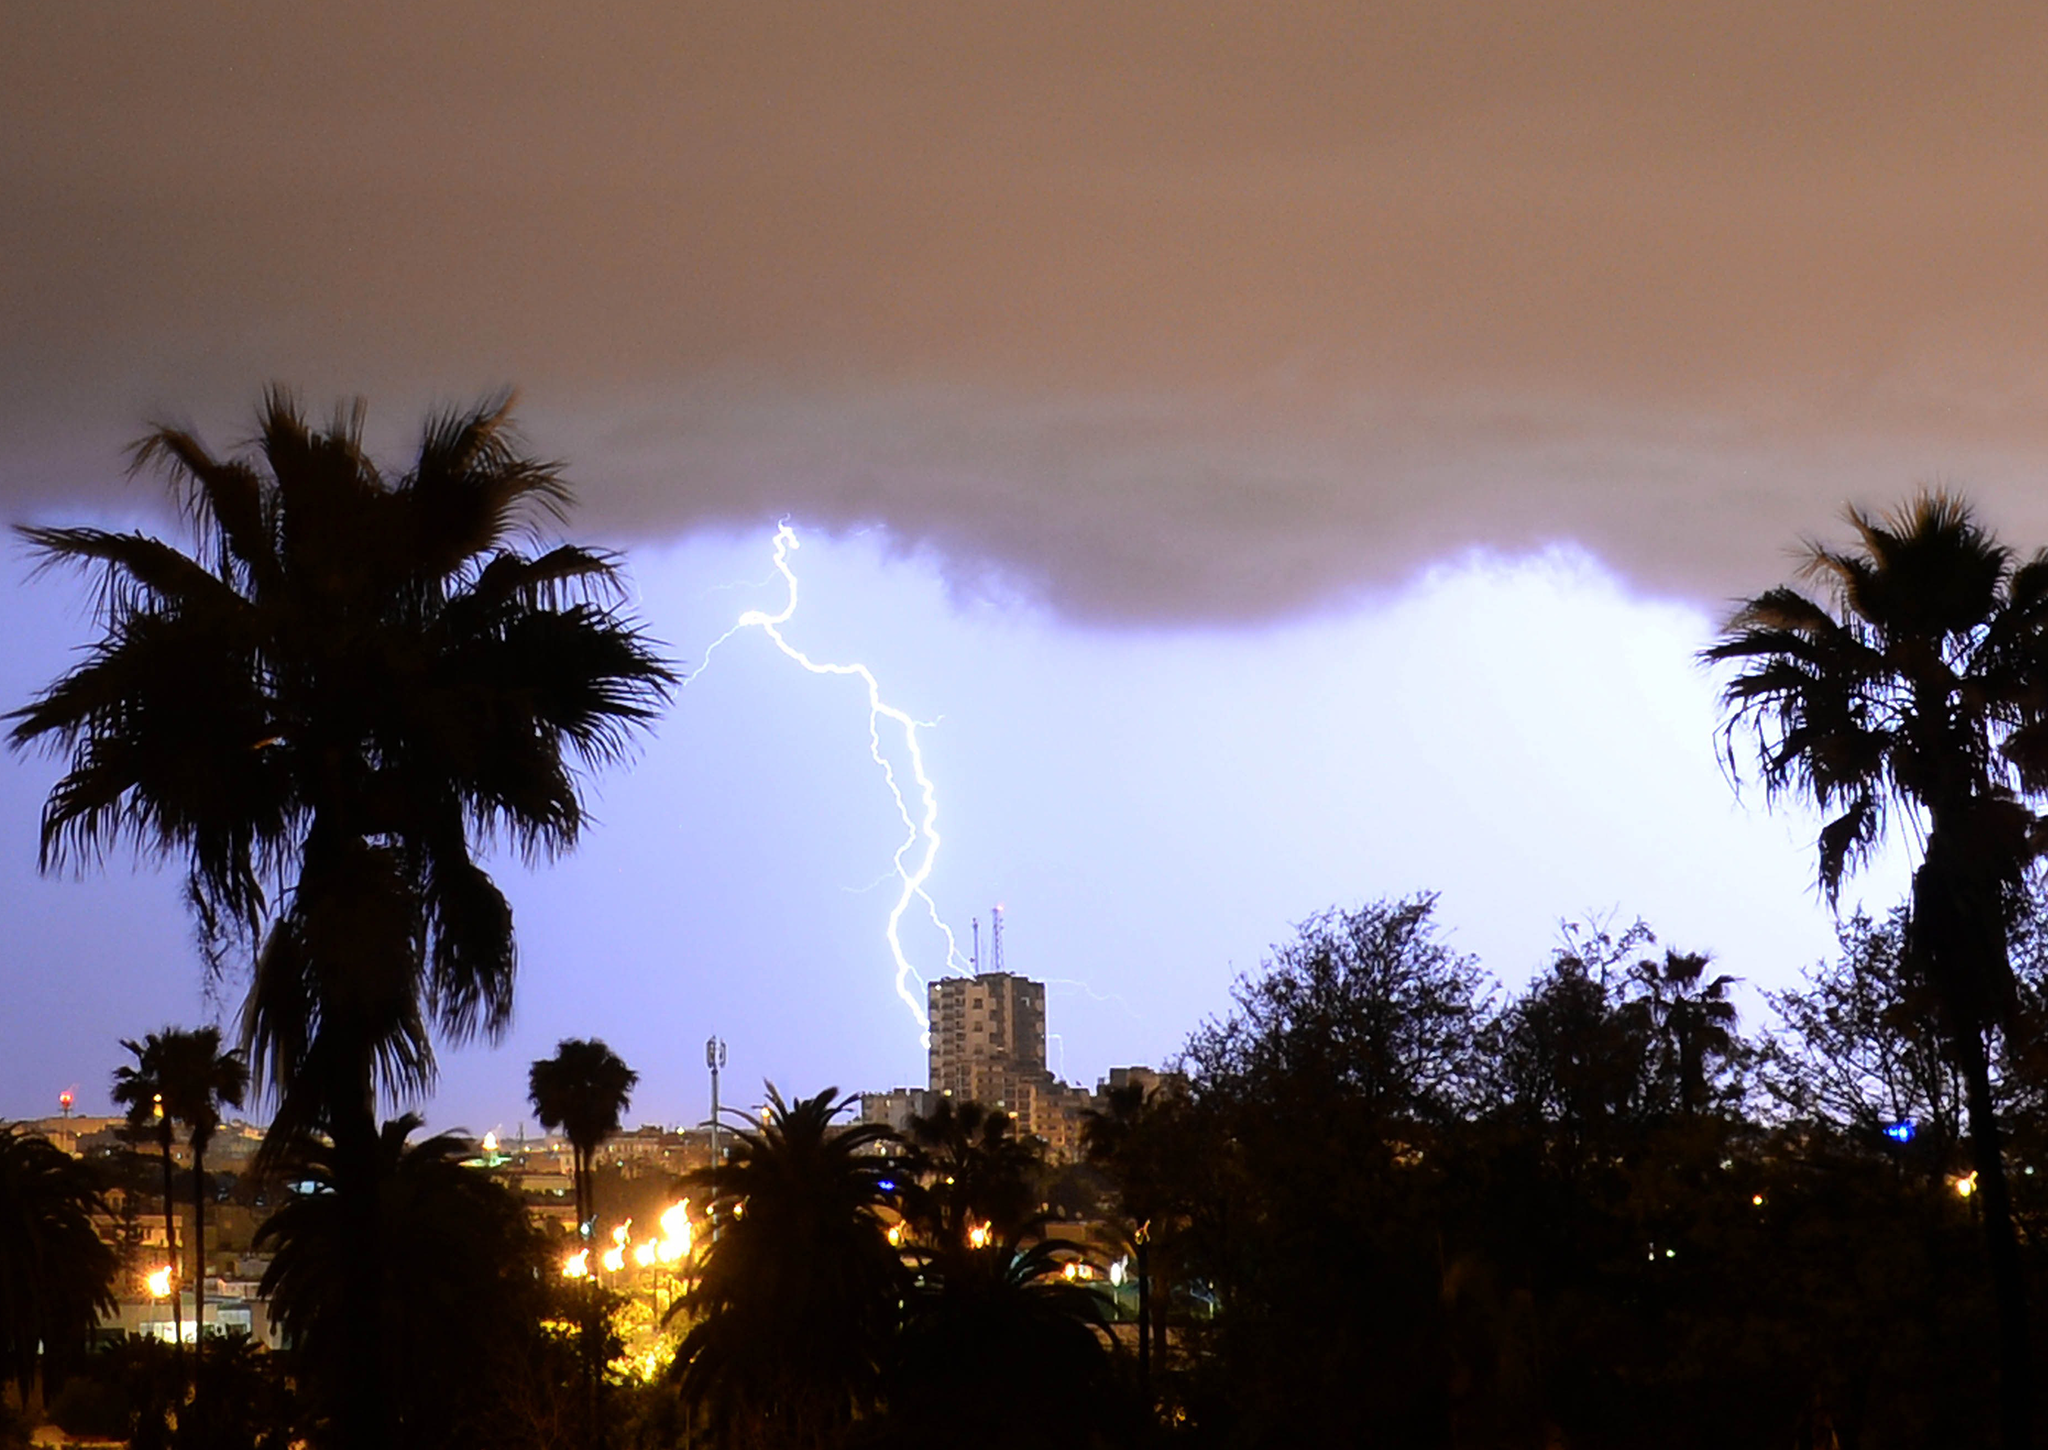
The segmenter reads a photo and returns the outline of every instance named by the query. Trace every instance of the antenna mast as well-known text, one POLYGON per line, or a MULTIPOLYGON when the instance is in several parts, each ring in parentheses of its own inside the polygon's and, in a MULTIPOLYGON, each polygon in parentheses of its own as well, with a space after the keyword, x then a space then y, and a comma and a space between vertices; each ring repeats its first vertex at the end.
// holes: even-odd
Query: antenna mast
POLYGON ((992 911, 991 946, 992 972, 1001 973, 1005 970, 1002 941, 1003 909, 1002 904, 997 904, 992 911))

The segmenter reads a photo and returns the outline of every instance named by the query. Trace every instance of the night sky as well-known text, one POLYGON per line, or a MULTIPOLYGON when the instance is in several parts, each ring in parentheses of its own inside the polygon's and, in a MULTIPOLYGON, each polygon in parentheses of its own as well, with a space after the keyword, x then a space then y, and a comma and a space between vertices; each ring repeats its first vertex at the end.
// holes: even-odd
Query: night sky
MULTIPOLYGON (((10 6, 0 10, 0 516, 178 527, 155 484, 122 481, 120 448, 153 419, 189 420, 220 447, 243 437, 262 384, 371 399, 374 440, 394 451, 425 409, 515 383, 533 446, 568 461, 582 500, 572 532, 625 550, 644 620, 688 670, 745 609, 781 607, 769 540, 787 517, 805 594, 787 636, 819 660, 865 661, 922 732, 945 835, 931 895, 955 928, 1005 902, 1010 966, 1051 980, 1055 1067, 1088 1082, 1112 1064, 1161 1059, 1303 915, 1382 894, 1437 888, 1454 940, 1512 985, 1541 963, 1561 916, 1637 915, 1755 984, 1783 984, 1831 940, 1812 888, 1811 822, 1735 796, 1714 755, 1714 682, 1691 662, 1735 596, 1786 577, 1799 538, 1836 532, 1845 501, 1887 505, 1926 481, 1964 486, 2012 543, 2048 543, 2048 193, 2048 17, 2025 5, 980 5, 921 6, 10 6)), ((436 1125, 516 1126, 527 1063, 564 1035, 602 1035, 644 1074, 635 1116, 677 1122, 703 1114, 702 1038, 727 1037, 736 1095, 922 1081, 922 1056, 881 940, 900 825, 873 762, 859 687, 805 675, 752 631, 725 643, 627 769, 592 782, 600 826, 575 857, 534 873, 506 862, 524 950, 519 1022, 502 1048, 447 1054, 436 1125)), ((0 890, 8 903, 0 1114, 42 1114, 64 1086, 99 1104, 122 1037, 235 1009, 237 984, 203 982, 170 873, 115 860, 83 881, 34 877, 34 819, 52 764, 0 762, 0 890)), ((84 586, 29 574, 18 548, 5 557, 0 703, 21 703, 92 635, 84 586)), ((1899 889, 1896 859, 1853 888, 1882 907, 1899 889)), ((942 964, 930 929, 905 937, 926 971, 942 964)))

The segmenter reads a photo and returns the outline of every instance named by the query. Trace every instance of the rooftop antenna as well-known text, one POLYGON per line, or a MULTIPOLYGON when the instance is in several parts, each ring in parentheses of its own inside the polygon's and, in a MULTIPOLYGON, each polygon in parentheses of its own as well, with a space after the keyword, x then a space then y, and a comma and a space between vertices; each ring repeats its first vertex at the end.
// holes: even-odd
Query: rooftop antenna
POLYGON ((1003 907, 999 902, 993 907, 992 914, 991 941, 991 972, 999 974, 1005 971, 1002 941, 1003 907))
POLYGON ((979 918, 972 918, 972 934, 973 946, 970 964, 973 970, 973 974, 978 975, 980 971, 980 925, 979 918))

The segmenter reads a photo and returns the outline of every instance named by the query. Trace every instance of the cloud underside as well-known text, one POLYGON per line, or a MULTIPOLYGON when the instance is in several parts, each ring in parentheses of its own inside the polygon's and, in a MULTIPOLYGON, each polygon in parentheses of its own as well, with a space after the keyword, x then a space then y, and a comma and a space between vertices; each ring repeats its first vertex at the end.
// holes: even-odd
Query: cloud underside
POLYGON ((612 7, 604 18, 450 5, 425 12, 219 7, 201 15, 16 7, 0 32, 0 490, 12 515, 58 513, 118 474, 117 447, 151 417, 187 417, 232 442, 264 380, 369 397, 387 424, 504 381, 520 385, 536 444, 571 459, 592 528, 639 538, 790 514, 824 526, 876 525, 943 560, 962 586, 1022 591, 1075 618, 1138 622, 1273 618, 1393 583, 1445 553, 1581 542, 1648 587, 1719 599, 1779 575, 1798 536, 1826 532, 1843 501, 1886 502, 1929 480, 1970 487, 2014 542, 2048 541, 2048 198, 2034 182, 2048 162, 2048 21, 2022 7, 1631 5, 1164 6, 612 7))

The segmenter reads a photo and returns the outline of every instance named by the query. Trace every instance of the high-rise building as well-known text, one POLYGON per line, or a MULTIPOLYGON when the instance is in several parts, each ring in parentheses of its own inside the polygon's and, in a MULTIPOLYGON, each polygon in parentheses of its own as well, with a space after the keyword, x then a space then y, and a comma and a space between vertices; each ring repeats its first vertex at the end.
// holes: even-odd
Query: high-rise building
POLYGON ((1021 1112, 1029 1087, 1047 1079, 1045 993, 1043 984, 999 970, 970 977, 938 979, 928 985, 930 1027, 929 1084, 933 1091, 1021 1112))

